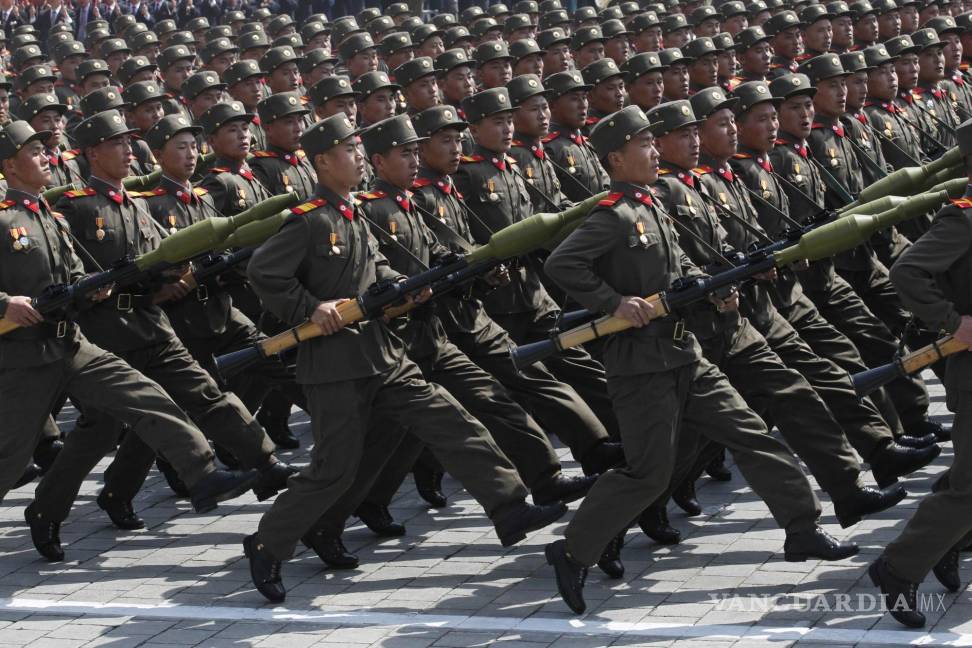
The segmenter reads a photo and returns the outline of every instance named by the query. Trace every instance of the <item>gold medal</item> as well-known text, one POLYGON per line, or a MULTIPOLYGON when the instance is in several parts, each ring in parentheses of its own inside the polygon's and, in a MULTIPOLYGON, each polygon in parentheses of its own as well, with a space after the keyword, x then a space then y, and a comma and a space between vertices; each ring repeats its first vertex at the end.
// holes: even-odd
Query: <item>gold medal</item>
POLYGON ((728 207, 728 202, 726 193, 720 192, 718 195, 720 202, 724 205, 722 206, 728 207))
POLYGON ((636 223, 636 228, 639 234, 639 240, 642 245, 646 245, 648 241, 648 237, 645 233, 645 228, 643 222, 640 221, 636 223))
POLYGON ((103 217, 96 217, 96 225, 97 229, 95 235, 97 240, 101 241, 105 238, 106 234, 104 228, 105 221, 103 217))
POLYGON ((569 153, 565 156, 569 166, 567 171, 572 174, 576 173, 576 162, 574 156, 569 153))
POLYGON ((836 148, 828 148, 828 154, 830 157, 830 165, 834 167, 838 165, 838 161, 836 157, 836 148))
POLYGON ((439 204, 438 208, 439 220, 444 223, 446 222, 445 213, 445 207, 439 204))
POLYGON ((390 235, 393 240, 397 241, 397 222, 392 219, 389 223, 389 229, 390 235))
POLYGON ((242 187, 238 187, 237 191, 239 200, 238 199, 238 204, 241 209, 246 207, 246 195, 245 191, 242 187))
POLYGON ((286 175, 286 173, 281 174, 281 179, 285 188, 285 191, 289 192, 293 192, 294 190, 293 186, 290 183, 289 176, 286 175))
POLYGON ((169 229, 169 233, 174 235, 177 231, 177 219, 175 215, 169 213, 168 217, 168 221, 170 226, 169 229))
POLYGON ((760 179, 760 184, 762 191, 762 195, 763 199, 768 199, 771 197, 771 193, 768 189, 768 185, 766 179, 760 179))
POLYGON ((330 236, 331 252, 335 255, 340 255, 340 249, 337 245, 337 239, 338 241, 337 233, 331 231, 330 236))
POLYGON ((23 248, 19 241, 20 237, 18 228, 12 228, 8 231, 13 241, 12 246, 15 251, 19 251, 23 248))
POLYGON ((495 185, 494 180, 490 179, 487 184, 488 190, 489 191, 488 198, 491 202, 495 202, 499 200, 499 197, 497 193, 495 193, 495 185))

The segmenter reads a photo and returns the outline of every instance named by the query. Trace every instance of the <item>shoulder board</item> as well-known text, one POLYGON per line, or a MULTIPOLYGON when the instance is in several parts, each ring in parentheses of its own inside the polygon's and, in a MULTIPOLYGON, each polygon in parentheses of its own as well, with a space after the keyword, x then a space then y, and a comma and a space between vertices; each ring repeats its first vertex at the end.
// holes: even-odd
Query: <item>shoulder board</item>
POLYGON ((541 141, 544 143, 548 143, 556 139, 560 135, 559 131, 555 131, 548 134, 547 136, 543 137, 541 141))
POLYGON ((732 156, 735 159, 750 159, 753 157, 749 154, 745 153, 737 153, 732 156))
POLYGON ((507 155, 506 158, 506 162, 509 164, 514 165, 518 164, 517 160, 511 156, 507 155))
POLYGON ((326 200, 321 198, 316 199, 291 208, 291 213, 300 215, 307 213, 328 203, 326 200))
POLYGON ((17 201, 10 200, 6 200, 1 202, 0 203, 0 209, 7 209, 12 206, 18 203, 15 202, 17 201))
POLYGON ((160 196, 167 195, 167 189, 160 187, 148 191, 140 192, 140 195, 144 197, 160 196))
POLYGON ((596 203, 600 206, 612 206, 616 204, 623 196, 623 192, 612 192, 605 198, 596 203))
POLYGON ((63 151, 61 154, 62 159, 66 161, 74 159, 80 154, 80 149, 73 149, 71 150, 63 151))
POLYGON ((700 175, 704 175, 713 172, 713 168, 707 165, 696 167, 691 170, 700 175))
POLYGON ((311 98, 307 95, 302 95, 300 99, 300 100, 303 105, 307 105, 311 103, 311 98))
POLYGON ((193 193, 198 196, 202 196, 208 194, 208 190, 204 188, 200 187, 193 187, 193 193))
POLYGON ((80 197, 96 195, 96 190, 89 187, 78 190, 73 190, 67 191, 64 195, 70 198, 78 198, 80 197))
POLYGON ((359 192, 356 197, 362 200, 371 200, 383 198, 387 196, 386 192, 379 190, 367 192, 359 192))
POLYGON ((959 199, 951 199, 950 202, 954 205, 962 209, 972 209, 972 201, 968 198, 963 198, 959 199))
POLYGON ((462 155, 461 158, 461 162, 466 163, 471 163, 483 161, 485 158, 479 155, 462 155))
POLYGON ((790 143, 786 141, 786 140, 779 138, 775 140, 774 144, 784 146, 790 143))
POLYGON ((209 172, 213 174, 218 174, 227 172, 231 172, 229 168, 227 167, 210 167, 209 172))
POLYGON ((657 173, 659 174, 657 175, 666 175, 671 173, 671 170, 666 168, 659 168, 657 173))
POLYGON ((262 158, 279 157, 278 154, 272 151, 260 150, 252 152, 253 157, 262 158))
POLYGON ((817 122, 813 122, 811 128, 814 129, 819 129, 828 128, 825 124, 817 122))
POLYGON ((432 180, 428 178, 424 178, 420 177, 415 180, 412 185, 412 188, 415 189, 421 188, 426 186, 430 186, 432 184, 432 180))

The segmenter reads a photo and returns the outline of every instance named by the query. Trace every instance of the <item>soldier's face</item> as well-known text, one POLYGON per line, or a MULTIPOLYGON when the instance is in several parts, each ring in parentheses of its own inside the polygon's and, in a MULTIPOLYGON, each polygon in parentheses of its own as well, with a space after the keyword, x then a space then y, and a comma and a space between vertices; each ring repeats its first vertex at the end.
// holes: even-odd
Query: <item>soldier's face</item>
POLYGON ((646 111, 658 105, 661 101, 664 86, 661 71, 651 71, 640 76, 628 85, 628 91, 631 102, 646 111))
POLYGON ((744 113, 737 122, 737 126, 739 134, 739 143, 760 153, 768 152, 774 147, 779 127, 776 107, 770 102, 763 102, 754 106, 744 113))
POLYGON ((613 59, 619 66, 625 62, 631 55, 631 47, 627 35, 624 34, 610 39, 605 43, 605 53, 607 57, 613 59))
POLYGON ((174 63, 161 73, 165 83, 169 88, 176 89, 181 88, 186 79, 192 74, 193 67, 191 61, 187 60, 182 60, 174 63))
POLYGON ((470 129, 476 142, 487 149, 497 153, 505 153, 511 147, 513 136, 513 125, 512 112, 504 112, 486 117, 477 123, 470 125, 470 129))
POLYGON ((378 59, 377 50, 373 48, 369 48, 352 56, 347 63, 348 72, 352 79, 370 71, 374 71, 378 69, 378 59))
POLYGON ((846 109, 846 82, 844 77, 836 77, 818 81, 816 85, 817 92, 813 99, 814 107, 816 112, 831 118, 839 117, 846 109))
POLYGON ((582 69, 594 61, 599 60, 605 57, 604 47, 603 42, 590 42, 579 49, 575 57, 577 69, 582 69))
POLYGON ((913 89, 917 84, 918 79, 919 63, 918 55, 913 53, 901 55, 895 62, 894 66, 897 77, 899 91, 904 91, 913 89))
POLYGON ((63 117, 59 111, 55 110, 44 110, 37 114, 30 122, 35 131, 51 131, 51 135, 45 143, 48 146, 53 148, 59 144, 63 129, 63 117))
POLYGON ((655 140, 661 159, 675 164, 683 168, 697 167, 700 149, 699 128, 694 125, 679 128, 655 140))
POLYGON ((804 46, 802 33, 798 27, 793 27, 782 31, 775 36, 773 42, 773 48, 776 54, 786 58, 793 59, 802 54, 804 50, 804 46))
POLYGON ((718 56, 714 53, 710 53, 702 56, 691 63, 688 68, 691 82, 700 87, 711 87, 717 85, 718 81, 719 65, 719 61, 718 56))
POLYGON ((709 37, 713 37, 719 33, 719 19, 714 17, 704 20, 694 31, 696 36, 700 37, 704 36, 709 37))
POLYGON ((667 47, 677 47, 679 48, 685 45, 691 38, 691 33, 688 28, 684 28, 675 30, 664 35, 664 42, 667 47))
POLYGON ((222 75, 229 66, 236 62, 237 56, 237 52, 226 52, 215 57, 208 63, 208 68, 222 75))
POLYGON ((945 64, 945 60, 942 47, 932 47, 921 51, 918 57, 919 63, 919 80, 923 83, 933 83, 944 78, 945 64))
POLYGON ((514 76, 518 76, 526 74, 534 74, 542 78, 544 68, 543 59, 540 53, 536 53, 525 56, 517 61, 513 71, 514 76))
POLYGON ((517 133, 532 137, 543 137, 549 133, 550 111, 546 98, 541 94, 528 99, 520 105, 514 113, 514 126, 517 133))
POLYGON ((689 91, 689 78, 687 66, 683 63, 676 63, 663 70, 662 74, 664 83, 664 96, 670 99, 687 99, 689 91))
POLYGON ((51 174, 49 162, 42 143, 37 140, 21 148, 14 157, 9 160, 13 163, 6 167, 11 178, 15 178, 26 187, 39 189, 50 184, 51 180, 51 174))
POLYGON ((410 107, 417 111, 421 111, 439 104, 438 86, 435 75, 428 75, 409 84, 404 90, 405 97, 410 107))
POLYGON ((344 195, 360 183, 364 175, 364 158, 356 137, 350 137, 322 154, 316 156, 315 165, 317 169, 319 181, 344 195))
POLYGON ((901 17, 899 11, 891 11, 878 17, 877 21, 878 25, 878 32, 880 40, 884 41, 899 36, 901 32, 901 17))
POLYGON ((134 158, 132 150, 131 137, 127 134, 114 137, 87 150, 87 155, 91 163, 92 173, 109 180, 120 180, 130 175, 130 165, 134 158))
POLYGON ((418 150, 418 142, 395 147, 384 154, 373 155, 372 159, 377 175, 384 180, 401 189, 406 189, 411 186, 417 176, 419 163, 418 150))
POLYGON ((746 15, 736 15, 729 18, 724 22, 723 29, 734 37, 740 32, 748 27, 748 20, 746 15))
POLYGON ((0 88, 0 121, 4 121, 8 118, 9 114, 9 92, 4 88, 0 88))
POLYGON ((655 139, 647 130, 633 136, 621 149, 608 155, 612 165, 611 178, 617 180, 625 181, 644 186, 650 186, 657 181, 659 153, 655 147, 655 139))
POLYGON ((582 127, 586 120, 588 112, 588 105, 587 92, 580 90, 567 93, 553 101, 551 108, 553 118, 559 123, 567 127, 574 129, 582 127))
POLYGON ((772 54, 772 49, 768 42, 764 41, 756 44, 743 52, 741 64, 744 71, 757 76, 764 76, 769 72, 772 54))
POLYGON ((190 109, 194 117, 197 119, 210 108, 220 102, 223 97, 223 90, 218 88, 210 88, 200 93, 189 102, 190 109))
POLYGON ((251 150, 251 136, 248 122, 241 119, 236 119, 223 125, 209 138, 213 149, 218 156, 227 158, 231 160, 244 160, 251 150))
POLYGON ((872 14, 868 14, 858 19, 854 26, 854 36, 859 40, 868 43, 875 42, 878 38, 878 21, 876 16, 872 14))
POLYGON ((317 114, 322 119, 340 113, 344 113, 353 124, 357 123, 357 104, 352 96, 341 96, 328 100, 323 106, 318 108, 317 114))
POLYGON ((85 57, 81 55, 72 55, 63 59, 59 66, 63 79, 72 82, 76 81, 76 69, 79 64, 85 60, 85 57))
POLYGON ((867 92, 867 73, 863 71, 859 71, 848 77, 846 83, 847 90, 846 103, 846 110, 853 113, 858 111, 863 107, 867 92))
POLYGON ((815 113, 812 99, 808 96, 803 95, 789 98, 780 106, 778 115, 780 130, 802 139, 806 139, 810 134, 815 113))
POLYGON ((719 161, 727 160, 736 153, 738 133, 732 109, 724 108, 715 112, 705 119, 699 130, 700 144, 702 150, 719 161))
POLYGON ((662 46, 662 32, 660 26, 652 26, 637 34, 635 41, 635 47, 639 53, 646 52, 656 52, 660 50, 662 46))
POLYGON ((153 151, 165 174, 176 180, 185 181, 192 177, 196 167, 198 154, 197 141, 195 136, 188 130, 175 135, 167 141, 161 150, 153 151))
POLYGON ((444 43, 441 37, 437 35, 435 35, 424 40, 419 47, 418 54, 420 56, 427 56, 434 59, 445 51, 444 43))
POLYGON ((235 100, 239 101, 247 108, 252 109, 258 104, 262 97, 262 89, 263 87, 262 78, 258 76, 254 76, 243 80, 235 84, 229 88, 229 93, 235 100))
POLYGON ((445 128, 434 133, 425 141, 420 143, 421 160, 424 166, 441 175, 450 175, 456 172, 459 166, 462 152, 462 132, 456 128, 445 128))
POLYGON ((552 74, 569 70, 572 59, 572 55, 567 44, 560 43, 551 46, 544 56, 544 69, 547 74, 552 74))
POLYGON ((414 49, 410 48, 396 52, 386 59, 386 65, 389 70, 393 70, 404 63, 415 58, 415 54, 414 49))
POLYGON ((819 52, 828 52, 831 46, 833 31, 830 20, 825 18, 815 22, 811 25, 807 27, 803 33, 803 38, 805 47, 819 52))
POLYGON ((395 101, 393 91, 389 88, 384 88, 371 93, 363 102, 359 104, 359 109, 362 116, 362 123, 374 124, 380 121, 394 116, 395 110, 395 101))
POLYGON ((885 100, 891 100, 896 96, 898 89, 898 80, 894 63, 890 62, 881 65, 868 73, 868 95, 875 98, 885 100))
POLYGON ((940 34, 940 39, 945 45, 943 52, 946 71, 950 72, 958 68, 962 61, 963 49, 961 38, 958 34, 950 32, 940 34))
POLYGON ((832 28, 832 38, 833 44, 842 47, 849 47, 853 41, 854 25, 852 17, 845 15, 833 19, 831 22, 832 28))
POLYGON ((718 77, 725 79, 729 79, 735 75, 737 64, 736 53, 734 49, 729 49, 718 54, 718 62, 719 66, 718 71, 718 77))
POLYGON ((463 99, 475 93, 475 85, 474 74, 471 67, 465 66, 459 66, 449 71, 445 76, 442 84, 443 94, 450 102, 457 103, 463 99))
POLYGON ((43 80, 36 81, 28 85, 23 94, 25 98, 38 94, 52 94, 54 91, 54 82, 49 79, 41 79, 43 80))
POLYGON ((294 114, 282 117, 275 120, 265 126, 268 142, 272 145, 287 151, 293 151, 299 148, 299 143, 300 137, 303 131, 303 115, 294 114))
POLYGON ((483 88, 487 89, 504 86, 512 79, 512 67, 510 59, 495 59, 480 66, 479 71, 479 81, 483 88))
POLYGON ((292 61, 283 64, 279 66, 269 75, 268 82, 273 93, 294 91, 299 88, 301 80, 300 72, 296 63, 292 61))

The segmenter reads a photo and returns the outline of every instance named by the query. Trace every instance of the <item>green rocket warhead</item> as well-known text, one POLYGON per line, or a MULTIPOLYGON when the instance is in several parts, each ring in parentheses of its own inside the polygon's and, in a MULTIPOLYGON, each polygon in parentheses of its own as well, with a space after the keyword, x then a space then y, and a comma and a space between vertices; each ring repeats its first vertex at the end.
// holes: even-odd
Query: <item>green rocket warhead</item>
POLYGON ((223 242, 239 227, 274 214, 298 202, 300 198, 291 192, 267 199, 234 216, 228 217, 211 217, 178 231, 164 239, 156 249, 139 257, 135 260, 140 269, 147 269, 165 263, 178 263, 209 251, 224 248, 223 242))
POLYGON ((260 244, 277 232, 290 215, 290 210, 285 210, 266 218, 245 224, 237 229, 223 241, 222 247, 229 248, 239 248, 255 246, 260 244))
POLYGON ((863 214, 855 214, 846 216, 805 233, 798 243, 775 254, 778 265, 793 263, 802 259, 819 260, 853 248, 869 239, 871 235, 896 223, 937 208, 948 199, 948 193, 944 191, 919 194, 894 208, 875 215, 863 214))
POLYGON ((838 210, 838 214, 842 217, 857 214, 873 214, 882 212, 896 207, 901 204, 905 203, 909 198, 896 195, 889 195, 881 198, 852 207, 848 206, 842 208, 838 210))
POLYGON ((585 200, 563 211, 554 213, 538 213, 492 234, 488 243, 465 256, 469 264, 490 259, 504 259, 517 257, 542 247, 549 241, 560 235, 565 227, 576 226, 608 193, 604 192, 585 200))
MULTIPOLYGON (((908 195, 919 191, 928 186, 929 179, 936 174, 962 164, 962 158, 957 146, 952 148, 936 160, 920 167, 906 167, 898 170, 879 180, 862 190, 856 201, 848 206, 852 208, 874 200, 892 192, 898 195, 908 195)), ((939 182, 943 179, 939 176, 931 184, 939 182)))
POLYGON ((963 196, 968 185, 968 178, 963 176, 963 177, 956 178, 937 184, 929 189, 928 192, 946 191, 951 198, 959 198, 963 196))

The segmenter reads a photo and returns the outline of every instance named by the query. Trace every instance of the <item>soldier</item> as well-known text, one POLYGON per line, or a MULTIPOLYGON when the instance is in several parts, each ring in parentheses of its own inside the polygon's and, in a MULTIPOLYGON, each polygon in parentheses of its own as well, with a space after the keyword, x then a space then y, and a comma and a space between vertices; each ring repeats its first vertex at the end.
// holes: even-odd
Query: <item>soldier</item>
POLYGON ((607 162, 612 181, 612 192, 552 254, 545 264, 549 276, 563 286, 570 296, 593 312, 611 313, 634 324, 632 329, 607 338, 604 351, 611 382, 611 397, 620 421, 627 466, 607 471, 601 476, 565 530, 566 539, 547 545, 546 558, 554 568, 561 596, 576 614, 586 609, 582 590, 587 567, 597 561, 609 540, 624 530, 645 504, 664 492, 674 471, 677 447, 694 442, 688 430, 704 428, 706 436, 724 442, 735 450, 738 463, 756 491, 765 498, 779 525, 787 530, 786 552, 792 561, 811 556, 832 560, 854 555, 857 545, 837 542, 816 525, 820 507, 801 471, 715 367, 705 360, 692 333, 676 335, 676 322, 671 318, 645 326, 652 307, 640 297, 667 289, 677 277, 702 275, 679 248, 675 234, 654 204, 648 187, 657 180, 657 157, 647 117, 637 107, 630 107, 603 120, 592 134, 599 157, 607 162))
POLYGON ((853 45, 854 33, 854 14, 850 9, 848 3, 841 0, 836 0, 827 4, 827 10, 834 16, 831 18, 832 34, 832 41, 830 51, 840 54, 849 51, 853 45))
MULTIPOLYGON (((175 335, 155 301, 186 293, 185 286, 175 282, 142 294, 123 292, 81 314, 80 325, 98 346, 119 353, 129 364, 158 379, 163 388, 200 424, 207 435, 234 454, 245 467, 259 469, 260 477, 253 489, 262 500, 282 489, 291 470, 273 455, 273 445, 236 396, 226 394, 192 358, 175 335)), ((148 215, 134 203, 121 186, 121 180, 128 175, 129 130, 117 111, 105 111, 83 121, 78 137, 92 168, 90 186, 67 194, 57 203, 66 219, 86 245, 91 257, 88 262, 96 268, 107 267, 122 257, 151 251, 161 240, 148 215)), ((111 417, 110 410, 86 408, 82 421, 68 438, 58 459, 36 491, 33 510, 39 519, 62 521, 66 518, 82 482, 97 462, 117 445, 122 425, 111 417)), ((121 528, 141 528, 144 524, 130 504, 155 459, 155 452, 136 435, 127 434, 106 474, 106 484, 99 501, 114 523, 121 528)))
POLYGON ((741 32, 749 26, 748 21, 748 11, 744 3, 738 0, 732 0, 721 5, 722 23, 721 29, 729 34, 734 38, 741 32))
MULTIPOLYGON (((227 92, 233 100, 241 102, 248 113, 256 114, 258 103, 264 96, 263 73, 255 60, 242 60, 236 62, 227 69, 222 77, 227 86, 227 92)), ((256 116, 250 125, 252 145, 255 150, 262 150, 266 148, 266 136, 260 124, 259 116, 256 116)))
POLYGON ((739 60, 740 74, 730 82, 730 91, 742 83, 754 81, 765 81, 769 73, 772 60, 772 50, 770 44, 771 37, 765 33, 762 27, 748 27, 735 36, 735 41, 737 45, 737 56, 739 60))
MULTIPOLYGON (((871 4, 876 12, 877 24, 877 37, 876 41, 883 42, 897 37, 902 34, 901 27, 901 18, 899 5, 893 0, 876 0, 871 4)), ((877 42, 866 45, 871 46, 877 42)), ((860 47, 859 50, 866 48, 860 47)))
POLYGON ((409 34, 405 32, 396 32, 387 35, 378 43, 378 50, 385 67, 389 70, 393 70, 404 63, 415 58, 415 49, 409 34))
POLYGON ((622 70, 625 74, 625 86, 628 92, 630 102, 644 110, 649 110, 661 102, 664 90, 663 73, 664 68, 659 57, 656 53, 646 52, 634 55, 622 66, 622 70))
POLYGON ((378 58, 377 49, 374 41, 368 33, 356 33, 351 35, 338 44, 340 55, 346 66, 348 76, 353 80, 366 72, 378 70, 378 58))
POLYGON ((147 57, 141 56, 136 56, 128 59, 120 66, 116 75, 119 82, 120 86, 125 87, 133 83, 144 81, 157 81, 158 77, 156 64, 151 62, 147 57))
MULTIPOLYGON (((211 108, 224 100, 224 93, 226 86, 218 74, 210 70, 193 73, 184 83, 181 90, 181 95, 191 117, 191 123, 198 125, 202 116, 211 108)), ((209 154, 209 147, 204 138, 200 138, 199 149, 201 154, 209 154)))
POLYGON ((606 57, 611 59, 619 66, 623 64, 630 56, 632 52, 629 39, 631 32, 627 29, 622 21, 617 19, 605 21, 601 25, 602 33, 605 38, 605 51, 606 57))
POLYGON ((357 122, 362 128, 394 116, 396 109, 396 98, 400 89, 399 85, 391 82, 387 73, 377 71, 365 73, 355 80, 352 86, 358 106, 357 111, 358 117, 357 122))
POLYGON ((185 45, 176 45, 164 49, 160 54, 157 61, 162 79, 163 89, 166 99, 163 103, 165 113, 181 115, 191 123, 193 118, 181 95, 182 88, 187 79, 191 76, 195 56, 185 45))
POLYGON ((735 76, 737 65, 737 61, 735 44, 731 35, 727 32, 722 32, 713 38, 713 42, 719 51, 718 56, 719 69, 718 70, 718 85, 728 92, 731 80, 735 76))
POLYGON ((800 20, 795 12, 787 10, 777 14, 764 23, 763 28, 767 35, 772 37, 770 42, 773 53, 773 57, 767 79, 771 80, 784 74, 796 72, 798 64, 797 59, 804 54, 803 34, 801 29, 804 25, 800 20))
POLYGON ((794 60, 798 63, 830 51, 833 37, 832 21, 834 17, 824 4, 813 4, 805 7, 799 14, 804 46, 804 52, 794 60))
POLYGON ((719 61, 718 57, 719 53, 713 40, 708 37, 700 37, 691 41, 682 48, 683 53, 692 60, 687 67, 689 79, 689 97, 704 88, 716 86, 718 82, 719 61))
POLYGON ((692 39, 692 35, 689 23, 685 15, 681 13, 670 13, 662 19, 662 36, 666 47, 673 48, 680 48, 686 44, 692 39))
POLYGON ((543 66, 543 57, 545 53, 533 38, 525 38, 517 41, 511 44, 509 48, 510 53, 514 60, 512 74, 514 77, 526 74, 533 74, 542 78, 544 73, 543 66))
POLYGON ((288 46, 271 47, 260 59, 260 67, 265 75, 265 82, 270 93, 287 92, 299 90, 301 78, 298 66, 298 62, 301 58, 293 48, 288 46))
POLYGON ((960 67, 963 60, 963 46, 961 35, 964 31, 951 16, 942 16, 929 21, 927 26, 936 30, 939 37, 944 46, 944 79, 940 84, 957 107, 956 111, 960 121, 964 121, 972 117, 972 88, 967 77, 963 75, 960 67))
POLYGON ((200 58, 204 64, 202 69, 214 72, 218 75, 222 76, 229 67, 238 60, 239 48, 228 38, 223 37, 221 38, 216 38, 204 44, 200 52, 200 58))
MULTIPOLYGON (((293 325, 310 316, 325 335, 299 348, 298 379, 307 392, 315 438, 312 463, 291 479, 291 489, 264 514, 256 534, 246 537, 244 547, 254 584, 270 601, 281 602, 286 595, 280 576, 280 561, 291 555, 298 540, 312 528, 315 520, 342 496, 353 481, 368 436, 387 434, 397 427, 378 424, 386 418, 409 427, 411 432, 434 448, 448 470, 482 503, 504 545, 512 544, 564 515, 565 505, 531 506, 524 502, 526 492, 513 467, 494 444, 487 431, 441 388, 427 383, 380 318, 356 325, 354 330, 343 328, 336 304, 363 291, 377 279, 396 279, 350 199, 351 189, 361 181, 362 160, 352 123, 340 114, 319 122, 302 136, 301 144, 315 165, 320 182, 313 198, 254 254, 248 270, 270 312, 293 325), (307 250, 324 250, 323 256, 307 250)), ((417 298, 428 299, 429 290, 417 298)))
POLYGON ((18 76, 17 80, 18 100, 22 102, 35 94, 54 94, 54 83, 57 77, 49 66, 45 65, 36 65, 25 69, 18 76))
POLYGON ((18 110, 20 118, 29 123, 36 132, 51 133, 45 143, 45 153, 48 157, 52 186, 61 186, 77 182, 85 182, 74 152, 60 150, 60 144, 63 134, 63 116, 67 110, 67 106, 58 102, 55 94, 39 94, 31 97, 21 104, 18 110))
POLYGON ((550 91, 545 89, 538 75, 524 75, 511 81, 508 88, 511 104, 516 109, 513 114, 514 138, 509 153, 517 162, 519 173, 523 175, 528 186, 534 190, 530 192, 533 212, 540 212, 564 209, 572 203, 563 195, 554 166, 549 163, 542 139, 549 134, 550 112, 547 101, 550 91))
MULTIPOLYGON (((871 579, 885 597, 887 608, 896 620, 910 627, 923 627, 926 618, 917 605, 917 589, 930 570, 949 591, 956 592, 961 588, 958 552, 972 541, 972 527, 966 511, 969 502, 968 447, 963 443, 958 445, 948 481, 942 488, 923 499, 903 530, 868 569, 871 579)), ((965 198, 954 200, 937 213, 930 229, 906 251, 891 270, 891 277, 905 304, 926 324, 949 334, 963 344, 972 346, 969 282, 970 245, 969 228, 972 206, 967 193, 965 198)), ((969 356, 963 352, 948 357, 945 383, 948 408, 955 412, 953 434, 967 436, 970 398, 964 381, 969 373, 969 356)), ((972 152, 972 121, 960 125, 957 134, 958 144, 965 161, 965 171, 972 178, 969 156, 972 152)))
POLYGON ((945 77, 944 44, 940 40, 935 30, 929 27, 917 30, 911 37, 914 44, 919 47, 918 58, 919 69, 917 82, 913 93, 915 97, 914 107, 927 115, 934 126, 935 138, 948 148, 955 144, 954 132, 960 122, 957 99, 949 94, 941 83, 945 77))
MULTIPOLYGON (((126 87, 122 93, 122 98, 129 107, 128 112, 129 123, 138 131, 133 134, 133 139, 144 139, 144 134, 164 116, 164 110, 162 104, 164 96, 157 83, 153 81, 138 81, 126 87)), ((155 169, 156 161, 149 147, 139 147, 134 150, 139 166, 138 175, 150 174, 155 169)))
POLYGON ((714 7, 706 5, 699 8, 692 12, 691 16, 692 30, 696 37, 712 37, 719 33, 721 24, 720 15, 718 9, 714 7))
POLYGON ((657 54, 662 64, 663 92, 662 103, 669 101, 685 99, 689 96, 690 87, 688 69, 688 64, 692 62, 691 58, 684 55, 679 48, 666 48, 657 54))
POLYGON ((605 57, 604 50, 604 39, 600 28, 595 26, 578 28, 571 34, 570 49, 573 54, 575 68, 581 70, 591 63, 605 57))
POLYGON ((647 11, 640 14, 633 19, 630 24, 630 28, 634 34, 633 42, 634 48, 638 53, 657 53, 662 47, 662 37, 661 22, 656 12, 652 11, 647 11))
POLYGON ((53 50, 54 60, 58 67, 59 77, 55 84, 55 91, 60 102, 71 108, 77 105, 81 98, 76 89, 78 78, 76 73, 78 66, 88 57, 83 45, 77 41, 72 40, 56 45, 53 50))
POLYGON ((305 88, 309 88, 323 78, 334 76, 338 61, 337 57, 332 56, 329 50, 319 48, 306 51, 304 58, 299 61, 299 69, 301 73, 301 83, 305 88))
POLYGON ((846 88, 845 111, 840 120, 858 160, 865 187, 887 175, 889 168, 885 160, 879 139, 872 135, 868 119, 863 110, 867 95, 869 67, 863 50, 840 55, 841 66, 850 74, 845 81, 846 88))
POLYGON ((550 92, 548 96, 551 113, 550 133, 542 139, 549 159, 556 171, 564 194, 574 202, 583 200, 603 190, 607 183, 607 177, 581 130, 586 121, 588 110, 587 93, 592 87, 584 83, 579 72, 564 72, 547 77, 544 84, 550 92))
POLYGON ((926 111, 916 106, 915 88, 917 87, 919 71, 918 46, 914 45, 910 36, 901 36, 885 44, 886 51, 893 59, 897 85, 897 95, 894 99, 900 118, 910 125, 920 138, 920 146, 925 158, 934 159, 943 154, 947 147, 937 139, 936 134, 938 129, 926 111))
POLYGON ((256 30, 240 35, 238 42, 240 49, 240 60, 251 60, 258 63, 262 56, 270 49, 270 43, 266 33, 262 30, 256 30))
POLYGON ((857 0, 849 5, 852 14, 854 41, 849 50, 861 50, 874 45, 879 41, 877 16, 878 12, 868 0, 857 0))
POLYGON ((267 135, 268 148, 264 150, 253 150, 251 167, 257 181, 273 195, 292 192, 303 198, 312 195, 316 183, 313 168, 300 146, 300 136, 303 130, 303 117, 310 111, 303 106, 296 92, 273 94, 258 104, 259 117, 267 135))
POLYGON ((580 72, 585 84, 591 87, 588 93, 588 113, 582 133, 588 135, 592 127, 604 116, 620 110, 625 104, 627 97, 624 81, 624 74, 613 59, 607 58, 592 62, 580 72))
POLYGON ((126 42, 123 38, 108 38, 99 43, 97 51, 98 55, 107 63, 113 78, 118 79, 117 73, 119 68, 131 55, 131 50, 126 42))
POLYGON ((407 108, 410 114, 438 104, 440 100, 436 78, 436 72, 431 57, 420 57, 404 63, 393 71, 392 77, 401 86, 407 108))
POLYGON ((352 122, 356 122, 357 108, 354 91, 349 78, 344 76, 335 76, 321 80, 308 91, 314 110, 314 116, 319 120, 340 113, 345 114, 352 122))
MULTIPOLYGON (((7 229, 20 235, 3 252, 3 317, 21 328, 3 336, 5 406, 12 410, 3 420, 20 433, 3 435, 4 480, 0 487, 1 500, 27 463, 57 397, 64 389, 76 402, 99 408, 130 424, 133 432, 171 459, 191 489, 194 507, 200 511, 212 509, 218 501, 237 496, 252 484, 255 475, 216 470, 205 438, 161 388, 115 356, 89 343, 73 320, 55 320, 35 310, 30 301, 50 285, 67 284, 84 274, 65 223, 55 216, 39 193, 50 181, 42 140, 49 134, 34 132, 26 122, 10 123, 0 135, 0 151, 5 172, 12 176, 2 214, 7 229)), ((59 537, 60 519, 43 517, 32 504, 25 513, 35 547, 52 562, 64 559, 59 537)), ((109 299, 107 290, 86 297, 92 300, 109 299)))

